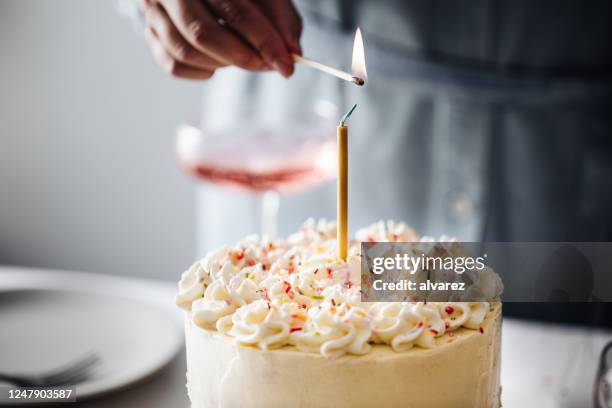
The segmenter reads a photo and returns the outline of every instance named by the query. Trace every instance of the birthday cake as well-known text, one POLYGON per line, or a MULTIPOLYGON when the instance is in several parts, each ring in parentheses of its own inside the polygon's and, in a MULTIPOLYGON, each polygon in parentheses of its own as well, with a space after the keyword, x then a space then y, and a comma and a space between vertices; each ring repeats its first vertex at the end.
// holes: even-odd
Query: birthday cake
POLYGON ((360 282, 361 262, 360 241, 416 242, 423 239, 403 223, 379 223, 358 232, 356 241, 351 241, 346 261, 336 259, 336 228, 334 223, 310 220, 286 240, 270 240, 248 237, 234 246, 213 251, 182 274, 176 303, 185 310, 187 368, 187 386, 192 408, 211 407, 500 407, 500 358, 501 302, 405 302, 369 303, 361 302, 360 282))

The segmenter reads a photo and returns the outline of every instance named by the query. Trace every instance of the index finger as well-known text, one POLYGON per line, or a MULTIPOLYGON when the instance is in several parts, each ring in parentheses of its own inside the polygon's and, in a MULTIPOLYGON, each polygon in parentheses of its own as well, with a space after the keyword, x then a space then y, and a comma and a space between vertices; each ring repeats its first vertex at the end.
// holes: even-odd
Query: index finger
POLYGON ((227 64, 235 65, 248 70, 260 70, 265 64, 257 53, 233 33, 221 25, 200 0, 159 0, 178 30, 193 47, 202 52, 210 55, 214 58, 227 64))
POLYGON ((221 18, 234 30, 258 51, 265 62, 285 76, 290 76, 294 71, 293 60, 281 35, 264 13, 249 0, 208 0, 208 3, 215 14, 221 18))
POLYGON ((302 55, 300 43, 300 39, 302 31, 302 20, 300 15, 294 6, 291 0, 258 0, 263 12, 270 20, 280 34, 291 51, 296 54, 302 55))

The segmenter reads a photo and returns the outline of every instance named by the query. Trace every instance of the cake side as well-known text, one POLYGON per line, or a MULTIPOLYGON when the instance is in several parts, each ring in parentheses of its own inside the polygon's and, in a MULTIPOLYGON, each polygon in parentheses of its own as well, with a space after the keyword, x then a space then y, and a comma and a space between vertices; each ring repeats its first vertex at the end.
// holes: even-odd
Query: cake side
POLYGON ((263 350, 238 344, 232 338, 212 330, 201 329, 186 312, 185 325, 187 346, 188 388, 193 408, 246 406, 251 407, 369 407, 373 406, 388 407, 499 407, 500 389, 499 383, 500 371, 499 351, 501 338, 501 304, 495 303, 482 324, 482 332, 463 328, 440 337, 436 340, 443 347, 425 348, 418 347, 399 353, 384 345, 374 345, 369 353, 361 356, 347 355, 337 358, 327 358, 317 353, 304 353, 291 346, 273 350, 263 350))

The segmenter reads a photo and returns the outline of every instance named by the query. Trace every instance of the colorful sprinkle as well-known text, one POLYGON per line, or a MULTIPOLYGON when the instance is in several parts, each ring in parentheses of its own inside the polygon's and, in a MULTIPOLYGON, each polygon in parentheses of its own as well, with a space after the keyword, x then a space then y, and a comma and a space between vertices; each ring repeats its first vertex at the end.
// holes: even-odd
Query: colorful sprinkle
POLYGON ((319 300, 323 300, 324 298, 323 296, 319 295, 315 295, 314 294, 313 299, 319 300))

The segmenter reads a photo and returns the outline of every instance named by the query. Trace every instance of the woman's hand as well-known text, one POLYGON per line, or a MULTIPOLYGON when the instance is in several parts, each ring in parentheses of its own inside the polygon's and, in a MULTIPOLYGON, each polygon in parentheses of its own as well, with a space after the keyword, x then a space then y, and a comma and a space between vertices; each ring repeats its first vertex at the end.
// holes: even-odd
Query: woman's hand
POLYGON ((233 65, 252 71, 276 70, 286 77, 290 76, 294 69, 292 53, 302 54, 299 42, 302 29, 301 19, 290 0, 140 0, 140 5, 146 20, 146 37, 155 58, 159 65, 167 72, 176 77, 201 80, 210 78, 217 68, 233 65))

